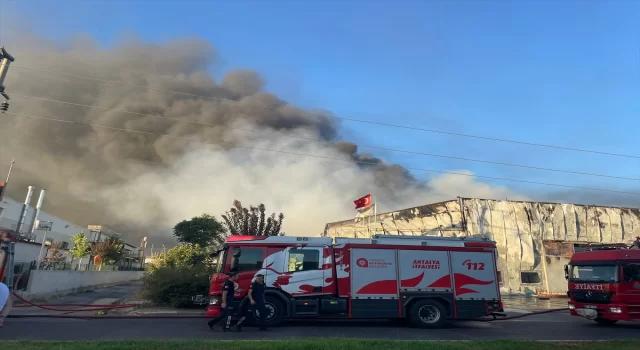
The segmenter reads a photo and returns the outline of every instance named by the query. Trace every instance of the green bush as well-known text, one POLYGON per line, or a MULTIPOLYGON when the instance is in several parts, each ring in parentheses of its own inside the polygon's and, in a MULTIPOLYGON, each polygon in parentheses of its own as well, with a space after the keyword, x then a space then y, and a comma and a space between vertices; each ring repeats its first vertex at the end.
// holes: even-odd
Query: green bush
POLYGON ((211 275, 211 269, 204 264, 197 264, 193 266, 161 267, 148 272, 143 279, 143 297, 155 305, 162 306, 169 306, 178 308, 193 305, 192 297, 198 295, 208 295, 209 287, 209 278, 211 275))

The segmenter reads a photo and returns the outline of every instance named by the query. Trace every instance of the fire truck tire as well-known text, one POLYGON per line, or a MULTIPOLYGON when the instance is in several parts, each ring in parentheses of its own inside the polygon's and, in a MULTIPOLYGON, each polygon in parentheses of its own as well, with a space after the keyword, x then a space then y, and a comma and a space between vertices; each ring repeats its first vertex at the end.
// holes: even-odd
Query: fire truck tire
POLYGON ((278 325, 282 323, 285 317, 286 311, 285 304, 281 300, 281 299, 275 296, 271 295, 267 295, 265 299, 266 308, 269 312, 269 315, 267 319, 267 326, 274 326, 278 325))
POLYGON ((410 306, 408 314, 411 324, 418 328, 440 328, 447 322, 447 312, 445 307, 438 301, 431 299, 423 299, 417 301, 410 306))
POLYGON ((613 320, 600 318, 596 318, 594 321, 599 324, 604 325, 612 325, 617 323, 619 321, 617 320, 613 320))

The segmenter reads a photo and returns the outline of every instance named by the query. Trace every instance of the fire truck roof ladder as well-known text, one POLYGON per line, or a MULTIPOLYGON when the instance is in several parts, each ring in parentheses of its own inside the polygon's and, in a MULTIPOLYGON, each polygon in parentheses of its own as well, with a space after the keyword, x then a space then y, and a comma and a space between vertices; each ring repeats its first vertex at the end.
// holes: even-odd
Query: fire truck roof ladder
POLYGON ((493 242, 486 238, 468 237, 439 237, 417 236, 387 235, 372 235, 371 244, 407 245, 435 246, 456 247, 464 247, 468 245, 464 243, 481 242, 493 242))

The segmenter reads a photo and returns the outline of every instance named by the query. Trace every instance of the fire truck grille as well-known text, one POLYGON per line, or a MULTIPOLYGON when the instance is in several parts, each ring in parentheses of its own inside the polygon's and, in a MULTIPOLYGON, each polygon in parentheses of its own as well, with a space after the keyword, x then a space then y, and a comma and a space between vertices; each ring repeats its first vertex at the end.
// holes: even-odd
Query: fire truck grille
POLYGON ((613 292, 591 291, 570 291, 571 295, 574 300, 578 302, 591 303, 598 303, 605 304, 610 302, 613 292))

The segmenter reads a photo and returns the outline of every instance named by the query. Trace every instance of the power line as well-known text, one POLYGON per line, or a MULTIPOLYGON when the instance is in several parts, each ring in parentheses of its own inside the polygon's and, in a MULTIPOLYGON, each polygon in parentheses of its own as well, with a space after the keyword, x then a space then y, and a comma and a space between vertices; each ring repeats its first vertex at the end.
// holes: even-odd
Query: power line
MULTIPOLYGON (((453 172, 429 169, 413 167, 405 167, 411 170, 445 174, 488 179, 521 183, 540 185, 558 187, 594 191, 616 193, 634 195, 640 196, 640 193, 634 192, 611 190, 596 188, 585 187, 548 183, 512 179, 478 175, 453 172)), ((190 140, 215 145, 221 145, 218 143, 207 142, 194 137, 185 137, 141 131, 81 122, 78 122, 47 117, 37 116, 11 112, 4 112, 6 114, 37 119, 77 125, 82 125, 95 128, 100 128, 156 136, 164 136, 173 138, 190 140)), ((363 164, 376 165, 379 163, 370 161, 347 159, 339 158, 280 150, 269 149, 257 147, 233 145, 231 146, 235 148, 241 148, 294 155, 323 159, 353 163, 353 162, 363 164)))
MULTIPOLYGON (((536 143, 506 139, 452 132, 387 123, 370 121, 359 119, 316 114, 300 110, 300 114, 316 117, 323 117, 332 119, 349 121, 373 125, 426 132, 453 136, 471 138, 499 142, 547 148, 570 151, 627 158, 640 159, 640 156, 591 150, 569 147, 536 143)), ((141 88, 155 91, 166 92, 179 95, 219 101, 238 102, 231 99, 221 97, 207 96, 145 86, 118 81, 108 80, 47 70, 20 66, 12 65, 13 68, 45 73, 100 82, 110 84, 141 88)), ((267 104, 256 104, 268 108, 271 108, 267 104)))
MULTIPOLYGON (((322 143, 336 144, 337 142, 330 141, 322 139, 293 135, 285 135, 275 132, 234 127, 223 124, 218 124, 195 121, 157 115, 110 108, 45 98, 41 97, 24 95, 12 93, 12 97, 18 97, 39 100, 88 108, 105 110, 131 114, 181 122, 196 124, 211 127, 221 128, 251 132, 262 134, 274 135, 322 143)), ((401 153, 432 157, 466 161, 512 167, 531 169, 545 171, 571 174, 627 180, 634 181, 640 181, 640 178, 633 178, 618 176, 558 169, 541 167, 491 161, 429 153, 389 148, 371 145, 356 145, 359 147, 401 153)))

